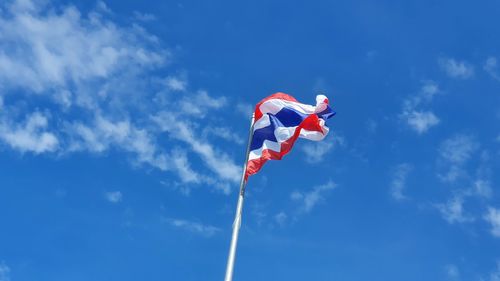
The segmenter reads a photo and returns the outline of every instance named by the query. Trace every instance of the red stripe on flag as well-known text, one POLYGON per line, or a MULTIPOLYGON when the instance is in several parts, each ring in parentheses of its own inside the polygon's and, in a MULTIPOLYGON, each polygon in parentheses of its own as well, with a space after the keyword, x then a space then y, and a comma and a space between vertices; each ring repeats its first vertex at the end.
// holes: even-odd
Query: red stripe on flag
POLYGON ((313 114, 304 119, 300 125, 301 128, 310 131, 316 131, 322 133, 323 133, 323 130, 320 124, 320 122, 319 117, 315 114, 313 114))
POLYGON ((263 115, 260 109, 260 106, 265 102, 272 99, 278 99, 296 102, 298 102, 295 98, 291 96, 284 93, 279 92, 274 94, 273 94, 265 98, 258 103, 255 108, 255 120, 259 120, 262 116, 263 115))

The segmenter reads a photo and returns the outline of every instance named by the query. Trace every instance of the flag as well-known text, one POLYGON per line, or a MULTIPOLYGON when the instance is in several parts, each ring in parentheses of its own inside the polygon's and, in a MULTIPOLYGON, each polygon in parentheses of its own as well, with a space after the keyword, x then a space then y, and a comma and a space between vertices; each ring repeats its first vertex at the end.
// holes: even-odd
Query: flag
POLYGON ((336 113, 330 108, 328 98, 323 95, 316 96, 316 106, 309 105, 300 103, 292 96, 282 93, 276 93, 259 102, 256 106, 254 114, 254 122, 252 135, 248 158, 247 167, 245 173, 245 179, 259 171, 267 160, 279 160, 291 150, 297 138, 303 138, 315 141, 320 141, 328 134, 329 130, 324 122, 336 113))

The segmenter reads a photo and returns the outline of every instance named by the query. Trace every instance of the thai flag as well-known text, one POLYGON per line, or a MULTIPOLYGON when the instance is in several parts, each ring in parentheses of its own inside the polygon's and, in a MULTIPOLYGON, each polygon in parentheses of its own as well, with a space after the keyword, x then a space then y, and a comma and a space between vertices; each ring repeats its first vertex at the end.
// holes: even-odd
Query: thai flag
POLYGON ((316 141, 322 140, 328 134, 329 130, 324 121, 335 115, 329 105, 328 97, 319 94, 316 98, 316 106, 299 103, 296 99, 289 95, 282 93, 276 93, 260 101, 256 106, 254 114, 255 121, 253 127, 253 131, 245 176, 246 180, 249 176, 256 173, 260 170, 267 160, 279 160, 291 150, 298 137, 316 141))

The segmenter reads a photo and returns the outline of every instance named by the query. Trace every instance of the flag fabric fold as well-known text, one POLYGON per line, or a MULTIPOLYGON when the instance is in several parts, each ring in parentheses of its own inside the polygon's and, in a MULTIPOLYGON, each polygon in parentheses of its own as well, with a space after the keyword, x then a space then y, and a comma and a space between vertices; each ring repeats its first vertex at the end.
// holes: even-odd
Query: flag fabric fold
POLYGON ((254 120, 253 131, 245 176, 245 181, 251 175, 257 173, 268 160, 279 160, 289 152, 298 138, 303 138, 315 141, 320 141, 328 134, 329 130, 324 122, 336 113, 330 108, 328 97, 319 94, 316 98, 316 106, 309 105, 300 103, 292 96, 282 93, 276 93, 259 102, 256 106, 254 114, 254 120))

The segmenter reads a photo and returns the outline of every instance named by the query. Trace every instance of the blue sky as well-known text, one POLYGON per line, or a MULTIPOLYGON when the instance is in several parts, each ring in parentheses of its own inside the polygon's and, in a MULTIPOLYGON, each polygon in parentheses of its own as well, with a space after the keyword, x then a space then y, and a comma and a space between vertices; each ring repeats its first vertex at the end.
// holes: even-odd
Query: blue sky
POLYGON ((325 141, 317 143, 300 140, 283 161, 268 162, 261 172, 249 179, 235 270, 235 280, 465 280, 500 281, 500 53, 499 20, 500 4, 496 1, 317 1, 291 4, 279 1, 225 2, 173 1, 43 1, 17 0, 0 3, 0 281, 159 280, 223 280, 251 109, 262 98, 280 90, 312 105, 318 92, 326 93, 338 114, 328 122, 331 130, 325 141))

